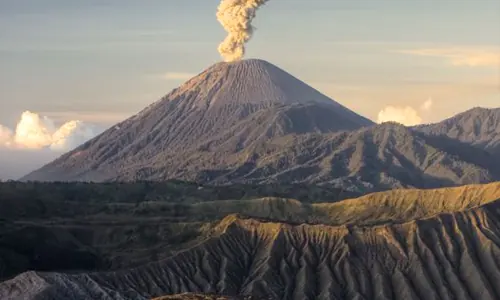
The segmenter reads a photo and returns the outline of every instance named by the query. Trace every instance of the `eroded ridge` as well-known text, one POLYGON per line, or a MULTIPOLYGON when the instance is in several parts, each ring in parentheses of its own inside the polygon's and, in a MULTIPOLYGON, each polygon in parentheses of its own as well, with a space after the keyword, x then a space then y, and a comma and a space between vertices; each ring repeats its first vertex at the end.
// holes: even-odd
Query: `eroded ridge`
POLYGON ((295 225, 241 217, 236 215, 229 216, 220 222, 212 238, 197 246, 165 260, 127 271, 70 275, 53 273, 26 273, 0 285, 0 299, 147 299, 167 295, 181 294, 186 292, 263 297, 267 299, 499 299, 500 287, 495 284, 500 278, 500 202, 494 201, 482 206, 460 212, 446 213, 404 223, 379 226, 361 226, 295 225))

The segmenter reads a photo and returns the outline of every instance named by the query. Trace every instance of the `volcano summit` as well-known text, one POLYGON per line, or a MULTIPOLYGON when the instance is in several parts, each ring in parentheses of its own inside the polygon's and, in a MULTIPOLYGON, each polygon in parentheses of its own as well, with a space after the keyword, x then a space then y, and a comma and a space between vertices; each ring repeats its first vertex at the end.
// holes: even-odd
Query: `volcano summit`
POLYGON ((171 178, 206 181, 206 177, 222 168, 227 172, 244 164, 246 159, 232 155, 261 145, 270 139, 291 134, 312 133, 326 133, 345 130, 354 130, 373 123, 369 120, 351 111, 279 68, 265 61, 250 59, 228 63, 217 63, 185 83, 149 107, 53 162, 26 176, 23 180, 58 181, 160 180, 171 178))

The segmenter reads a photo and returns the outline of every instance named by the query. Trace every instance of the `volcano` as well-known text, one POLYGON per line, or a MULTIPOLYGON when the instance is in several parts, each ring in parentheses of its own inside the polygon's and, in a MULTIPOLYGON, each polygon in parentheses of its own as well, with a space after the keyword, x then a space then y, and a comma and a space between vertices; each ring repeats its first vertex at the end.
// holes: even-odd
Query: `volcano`
POLYGON ((187 82, 144 110, 49 164, 23 178, 28 181, 88 181, 99 182, 160 181, 175 179, 213 185, 238 184, 327 184, 345 190, 362 193, 398 188, 432 188, 490 182, 500 180, 500 161, 495 153, 468 143, 463 143, 451 136, 430 134, 421 128, 408 128, 396 123, 374 124, 369 120, 342 106, 276 66, 261 60, 246 60, 232 63, 218 63, 187 82))
POLYGON ((199 180, 200 174, 223 167, 231 168, 245 163, 239 158, 234 161, 226 161, 229 155, 260 146, 271 139, 292 134, 327 133, 356 129, 374 124, 369 120, 357 114, 329 98, 271 63, 262 60, 250 59, 229 63, 218 63, 191 79, 136 115, 118 124, 97 137, 38 170, 26 176, 22 180, 45 181, 65 181, 162 180, 172 178, 199 180))

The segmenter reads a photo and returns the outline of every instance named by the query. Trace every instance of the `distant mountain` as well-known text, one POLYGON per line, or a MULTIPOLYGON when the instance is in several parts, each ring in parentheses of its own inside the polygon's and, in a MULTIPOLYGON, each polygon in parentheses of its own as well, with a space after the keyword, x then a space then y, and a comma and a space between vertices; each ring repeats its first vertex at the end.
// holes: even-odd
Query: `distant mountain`
POLYGON ((416 126, 415 129, 430 136, 446 136, 457 140, 486 150, 500 156, 500 108, 492 109, 481 108, 477 107, 435 124, 416 126))
MULTIPOLYGON (((500 179, 500 162, 487 152, 467 145, 457 148, 454 140, 446 138, 436 139, 428 137, 395 123, 387 123, 352 131, 327 134, 315 134, 289 135, 274 139, 265 144, 248 149, 244 151, 225 155, 223 159, 216 153, 189 153, 190 157, 199 165, 209 165, 211 160, 218 160, 217 169, 196 170, 184 168, 180 173, 171 173, 173 177, 185 177, 190 180, 220 184, 240 182, 245 183, 262 183, 285 182, 328 184, 362 193, 401 187, 412 187, 427 188, 489 182, 500 179)), ((181 170, 180 166, 174 165, 173 170, 181 170)))
POLYGON ((261 60, 246 60, 233 63, 218 63, 176 89, 159 101, 131 118, 113 127, 101 135, 27 176, 22 180, 49 181, 129 181, 145 180, 152 181, 176 179, 212 184, 253 184, 296 183, 330 184, 340 188, 363 193, 401 187, 425 188, 489 182, 500 179, 500 159, 491 151, 496 145, 493 137, 498 121, 494 113, 483 113, 450 121, 450 125, 432 125, 410 129, 395 123, 377 125, 340 105, 274 65, 261 60), (468 128, 468 123, 477 124, 481 121, 486 123, 478 127, 477 135, 488 136, 488 147, 474 147, 474 143, 461 143, 462 135, 441 136, 447 126, 461 133, 465 131, 453 128, 468 128))
MULTIPOLYGON (((100 181, 120 179, 164 179, 170 177, 173 172, 171 164, 180 164, 178 168, 189 168, 198 163, 184 153, 201 152, 234 153, 276 137, 292 134, 313 133, 323 133, 356 129, 373 124, 371 121, 347 109, 274 65, 261 60, 246 60, 232 63, 218 63, 174 90, 162 99, 131 118, 113 127, 101 135, 22 179, 27 180, 42 180, 46 181, 67 180, 85 180, 100 181), (159 166, 166 168, 159 171, 159 166)), ((199 168, 206 168, 200 164, 199 168)))

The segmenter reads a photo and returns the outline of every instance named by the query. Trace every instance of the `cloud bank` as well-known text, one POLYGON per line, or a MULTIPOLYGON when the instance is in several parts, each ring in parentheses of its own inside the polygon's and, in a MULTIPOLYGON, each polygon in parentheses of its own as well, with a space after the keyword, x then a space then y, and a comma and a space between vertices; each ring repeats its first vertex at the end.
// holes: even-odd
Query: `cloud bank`
POLYGON ((0 147, 21 150, 33 150, 48 149, 60 152, 72 150, 85 142, 101 133, 102 129, 90 124, 86 124, 77 120, 73 120, 65 123, 61 126, 57 127, 54 121, 45 116, 41 116, 36 113, 25 111, 22 115, 14 131, 5 126, 0 125, 0 147))
POLYGON ((457 66, 480 67, 498 67, 500 64, 500 48, 481 48, 459 47, 451 47, 447 48, 427 48, 395 51, 399 53, 421 56, 438 57, 446 59, 451 65, 457 66))
POLYGON ((188 80, 197 75, 192 73, 178 72, 166 72, 162 77, 163 79, 168 80, 188 80))
POLYGON ((423 119, 419 113, 423 111, 428 111, 432 108, 433 104, 433 100, 430 98, 422 104, 420 108, 420 111, 410 106, 400 107, 402 106, 394 106, 390 105, 381 110, 378 115, 377 123, 392 122, 397 122, 406 126, 412 126, 422 124, 423 119))
POLYGON ((10 129, 4 126, 0 125, 0 145, 8 145, 11 141, 13 133, 12 132, 10 129))
POLYGON ((60 126, 56 126, 56 122, 50 118, 30 111, 25 111, 21 116, 15 128, 11 129, 4 125, 0 125, 0 180, 17 179, 55 159, 63 153, 72 150, 101 133, 103 128, 76 120, 69 121, 60 126))

